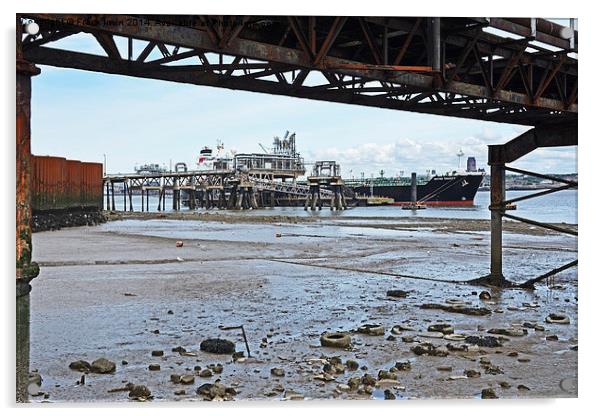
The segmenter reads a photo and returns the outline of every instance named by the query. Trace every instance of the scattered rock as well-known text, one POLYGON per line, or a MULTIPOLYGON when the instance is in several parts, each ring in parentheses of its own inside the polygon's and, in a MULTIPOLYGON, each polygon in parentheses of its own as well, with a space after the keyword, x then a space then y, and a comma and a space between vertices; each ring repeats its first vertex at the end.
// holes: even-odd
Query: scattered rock
POLYGON ((177 241, 176 242, 176 247, 181 248, 179 247, 183 247, 184 243, 183 245, 183 241, 179 240, 177 241))
POLYGON ((194 384, 195 379, 194 375, 188 374, 180 377, 180 383, 185 385, 194 384))
POLYGON ((547 337, 546 335, 546 340, 551 341, 558 341, 558 339, 559 339, 557 335, 548 335, 547 337))
POLYGON ((391 372, 387 370, 379 370, 378 375, 378 380, 397 380, 397 375, 393 372, 391 372))
POLYGON ((179 390, 174 391, 174 395, 179 395, 177 396, 184 395, 186 394, 186 391, 183 389, 179 389, 179 390))
POLYGON ((139 399, 146 399, 150 398, 152 394, 150 390, 147 386, 143 385, 133 385, 130 389, 129 396, 130 398, 139 399))
POLYGON ((121 363, 123 365, 128 365, 128 361, 126 360, 122 360, 121 363))
POLYGON ((492 388, 486 388, 482 390, 481 394, 481 398, 484 399, 497 399, 498 397, 494 389, 492 388))
POLYGON ((219 364, 212 364, 208 365, 208 368, 213 371, 214 374, 221 374, 223 371, 223 365, 218 363, 219 364))
POLYGON ((491 295, 488 291, 483 291, 479 293, 479 299, 484 300, 491 300, 492 296, 491 295))
POLYGON ((375 324, 365 324, 361 326, 356 330, 360 333, 361 333, 373 336, 381 336, 385 334, 385 329, 383 325, 375 324))
POLYGON ((517 386, 518 391, 519 390, 524 390, 528 391, 532 390, 528 387, 524 385, 521 384, 517 386))
POLYGON ((272 368, 270 371, 271 375, 278 377, 283 377, 285 374, 284 370, 281 368, 272 368))
POLYGON ((323 347, 342 348, 348 348, 351 343, 351 338, 348 334, 344 333, 324 333, 320 338, 320 342, 323 347))
POLYGON ((351 390, 356 390, 359 386, 361 383, 361 378, 359 377, 351 377, 348 381, 348 383, 347 383, 351 390))
POLYGON ((160 357, 164 355, 164 352, 161 350, 155 350, 151 352, 151 356, 158 357, 160 357))
POLYGON ((181 354, 186 352, 186 350, 185 348, 181 346, 178 346, 171 349, 172 352, 176 352, 181 354))
POLYGON ((439 332, 445 334, 451 334, 454 332, 454 328, 452 325, 448 324, 434 324, 429 326, 428 325, 427 331, 432 332, 439 332))
POLYGON ((445 372, 449 372, 453 370, 454 369, 450 366, 440 366, 436 368, 439 371, 445 372))
POLYGON ((359 363, 356 361, 351 359, 346 361, 345 365, 350 371, 354 371, 358 370, 359 366, 359 363))
POLYGON ((441 347, 436 347, 429 343, 421 343, 421 344, 411 347, 411 351, 418 355, 422 355, 435 356, 444 357, 448 355, 448 351, 441 347))
POLYGON ((386 339, 388 341, 395 341, 396 339, 393 335, 389 335, 386 339))
POLYGON ((79 360, 72 362, 69 364, 69 368, 76 371, 85 372, 89 372, 91 368, 91 367, 90 363, 84 360, 79 360))
POLYGON ((390 297, 401 298, 406 298, 408 293, 407 291, 401 290, 388 290, 386 293, 386 295, 390 297))
POLYGON ((384 399, 387 400, 395 400, 396 398, 395 394, 393 394, 390 390, 386 389, 384 392, 384 399))
POLYGON ((170 381, 177 384, 178 383, 180 383, 181 376, 178 374, 174 374, 170 375, 170 381))
POLYGON ((500 387, 503 387, 501 388, 507 389, 511 387, 511 386, 508 382, 504 381, 500 381, 499 383, 500 387))
POLYGON ((213 375, 211 371, 212 370, 207 369, 203 369, 197 374, 201 377, 211 377, 213 375))
POLYGON ((477 370, 471 369, 467 369, 464 371, 464 375, 465 375, 469 378, 476 378, 481 376, 481 373, 477 370))
POLYGON ((414 336, 403 336, 402 339, 403 342, 410 343, 414 342, 415 340, 414 336))
POLYGON ((160 369, 160 365, 158 364, 150 364, 148 367, 149 370, 152 371, 159 371, 160 369))
POLYGON ((229 400, 233 398, 231 397, 237 394, 235 389, 231 387, 226 387, 217 380, 214 384, 207 383, 202 385, 197 388, 196 392, 197 394, 203 396, 205 400, 229 400))
POLYGON ((31 372, 30 371, 28 379, 30 385, 31 384, 36 384, 37 386, 41 386, 43 380, 41 376, 37 370, 35 370, 31 372))
POLYGON ((225 339, 215 338, 210 338, 212 339, 207 339, 201 342, 200 347, 201 350, 206 352, 218 354, 231 354, 235 352, 235 344, 231 341, 225 339))
POLYGON ((113 362, 105 358, 99 358, 91 363, 90 367, 90 371, 94 373, 105 374, 114 372, 116 369, 116 364, 113 362))
POLYGON ((533 329, 537 331, 544 331, 545 329, 546 328, 541 325, 536 323, 530 322, 524 322, 523 325, 523 327, 533 329))
POLYGON ((404 361, 402 362, 396 362, 395 364, 395 368, 400 371, 407 371, 411 369, 411 362, 409 361, 404 361))
POLYGON ((367 373, 363 375, 361 379, 361 384, 370 386, 374 386, 376 384, 377 380, 373 377, 367 373))
POLYGON ((482 366, 481 367, 485 369, 485 373, 493 375, 504 374, 503 370, 498 366, 494 365, 490 363, 484 363, 480 365, 482 366))

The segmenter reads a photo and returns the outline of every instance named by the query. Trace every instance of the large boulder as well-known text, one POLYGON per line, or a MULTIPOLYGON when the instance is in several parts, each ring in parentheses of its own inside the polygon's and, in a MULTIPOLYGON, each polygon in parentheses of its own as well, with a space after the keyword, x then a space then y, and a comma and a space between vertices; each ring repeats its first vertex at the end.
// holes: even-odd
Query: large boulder
POLYGON ((235 344, 231 341, 225 339, 215 338, 211 338, 205 340, 201 342, 200 347, 201 350, 206 352, 218 354, 231 354, 235 352, 235 344))
POLYGON ((92 362, 91 366, 90 371, 94 373, 98 373, 102 374, 114 372, 116 368, 116 364, 113 362, 105 358, 100 358, 92 362))

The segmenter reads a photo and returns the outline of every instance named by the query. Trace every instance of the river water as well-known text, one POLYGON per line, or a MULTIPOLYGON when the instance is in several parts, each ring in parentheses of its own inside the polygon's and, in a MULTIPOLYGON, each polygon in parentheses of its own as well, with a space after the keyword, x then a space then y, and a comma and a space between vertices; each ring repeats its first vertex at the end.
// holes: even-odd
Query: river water
MULTIPOLYGON (((255 216, 262 215, 308 216, 371 217, 384 217, 397 218, 410 217, 474 219, 487 219, 491 216, 488 208, 490 195, 489 191, 477 192, 474 207, 431 207, 427 209, 415 211, 403 210, 396 206, 359 207, 340 212, 332 211, 328 208, 316 212, 306 211, 301 207, 279 207, 245 211, 245 215, 255 216)), ((515 215, 543 222, 577 224, 577 190, 565 190, 550 194, 517 203, 517 210, 511 213, 515 215)), ((511 199, 539 191, 507 191, 507 199, 511 199)), ((148 206, 150 211, 157 211, 158 197, 151 195, 148 206)), ((117 210, 123 210, 123 196, 115 194, 115 204, 117 210)), ((140 212, 141 202, 140 195, 134 195, 133 200, 135 210, 140 212)), ((165 205, 166 211, 171 211, 171 200, 168 195, 165 205)), ((242 211, 236 211, 239 215, 242 211)), ((183 208, 184 212, 188 208, 183 208)))

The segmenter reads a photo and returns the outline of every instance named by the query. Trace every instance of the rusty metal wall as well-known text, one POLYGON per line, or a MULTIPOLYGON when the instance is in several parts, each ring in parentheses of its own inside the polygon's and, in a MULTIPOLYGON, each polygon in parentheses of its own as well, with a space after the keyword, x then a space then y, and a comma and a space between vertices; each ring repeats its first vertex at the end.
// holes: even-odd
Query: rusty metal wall
POLYGON ((65 194, 66 204, 68 208, 75 208, 81 205, 82 187, 82 162, 75 160, 66 160, 66 183, 65 194))
POLYGON ((102 163, 82 163, 82 195, 81 197, 82 205, 90 207, 96 207, 102 211, 103 205, 103 167, 102 163))
POLYGON ((102 209, 102 163, 89 163, 66 159, 61 157, 43 156, 33 156, 32 183, 32 210, 39 211, 84 208, 95 208, 102 209))

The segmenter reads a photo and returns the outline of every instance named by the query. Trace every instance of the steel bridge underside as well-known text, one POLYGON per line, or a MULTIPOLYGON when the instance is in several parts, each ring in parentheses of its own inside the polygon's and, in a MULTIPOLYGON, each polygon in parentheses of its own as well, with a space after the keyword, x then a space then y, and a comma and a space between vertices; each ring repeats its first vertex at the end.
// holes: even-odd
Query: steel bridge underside
POLYGON ((31 63, 152 79, 383 108, 532 126, 575 122, 577 118, 577 31, 570 40, 560 36, 560 25, 541 19, 521 19, 485 18, 260 16, 89 15, 22 14, 40 25, 40 34, 22 39, 23 58, 31 63), (53 43, 80 33, 90 34, 103 53, 99 55, 54 47, 53 43))

